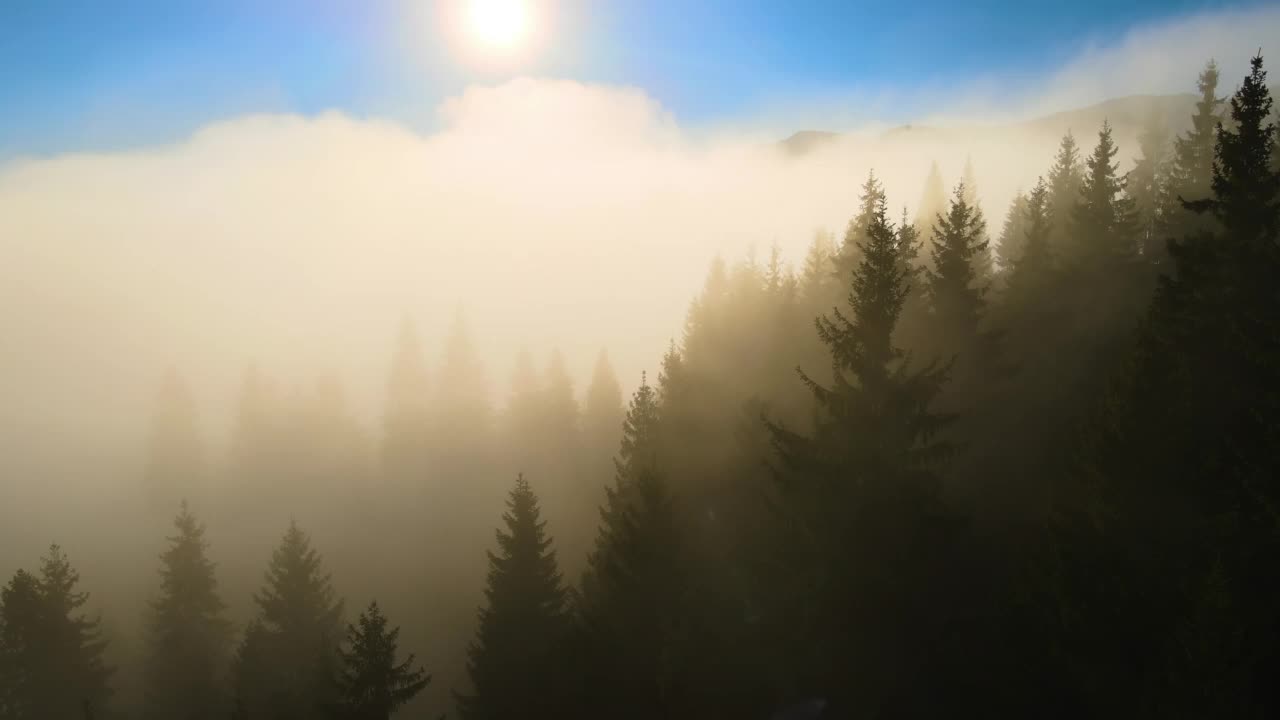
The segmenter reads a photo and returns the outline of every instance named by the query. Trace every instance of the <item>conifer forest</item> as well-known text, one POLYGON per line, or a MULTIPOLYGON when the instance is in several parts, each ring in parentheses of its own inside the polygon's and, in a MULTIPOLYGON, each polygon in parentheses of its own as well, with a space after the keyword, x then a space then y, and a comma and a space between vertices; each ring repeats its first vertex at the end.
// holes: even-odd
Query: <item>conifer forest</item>
MULTIPOLYGON (((387 720, 391 718, 690 720, 979 717, 1280 718, 1280 112, 1262 52, 1249 47, 1190 74, 1180 96, 1140 96, 1142 111, 1101 110, 1054 120, 1052 139, 1017 152, 1030 174, 1001 167, 1006 158, 914 126, 888 132, 898 144, 926 148, 900 164, 890 149, 822 171, 840 179, 839 226, 698 256, 700 284, 676 312, 640 293, 619 301, 659 329, 641 331, 603 310, 608 288, 565 300, 551 274, 512 287, 545 286, 579 330, 525 322, 554 302, 514 289, 479 314, 462 291, 450 301, 367 318, 333 304, 305 309, 311 327, 356 325, 375 342, 339 344, 378 376, 350 387, 286 331, 236 357, 234 373, 215 373, 197 355, 217 356, 216 342, 133 369, 131 413, 106 411, 125 386, 65 385, 104 441, 92 449, 61 433, 53 410, 4 375, 29 434, 0 423, 0 624, 0 720, 387 720), (72 469, 62 474, 18 461, 37 448, 72 469), (943 163, 923 156, 941 141, 956 149, 943 163)), ((111 302, 79 307, 88 324, 85 348, 31 361, 41 372, 122 362, 97 343, 148 345, 155 336, 117 334, 111 302)), ((98 282, 87 271, 30 283, 0 270, 0 334, 36 338, 45 321, 17 301, 23 288, 98 282)), ((814 133, 764 148, 781 168, 843 142, 814 133)), ((169 242, 231 223, 213 209, 163 225, 169 242)), ((526 272, 518 249, 482 255, 497 284, 526 272)), ((54 245, 13 245, 16 267, 59 267, 54 245)), ((276 297, 266 292, 227 311, 226 339, 276 297)), ((0 175, 0 196, 46 182, 39 167, 0 175)), ((662 255, 679 240, 659 245, 634 286, 662 285, 662 255)), ((455 272, 446 264, 402 269, 426 286, 455 272)), ((607 249, 566 261, 565 276, 608 262, 607 249)), ((120 272, 159 283, 142 251, 120 272)), ((394 220, 368 218, 335 231, 375 234, 394 220)), ((763 200, 735 204, 739 228, 763 211, 763 200)), ((585 199, 546 210, 567 228, 585 199)), ((358 254, 323 278, 367 272, 358 254)), ((644 203, 706 180, 681 176, 644 203)), ((268 206, 278 193, 266 185, 244 192, 268 206)), ((3 344, 10 374, 24 349, 3 344)), ((377 196, 372 207, 395 211, 400 200, 377 196)), ((268 249, 244 255, 276 268, 268 249)), ((608 228, 612 206, 590 206, 608 228)), ((191 266, 218 263, 212 254, 190 256, 191 266)), ((824 212, 796 223, 822 228, 824 212)), ((166 298, 144 297, 158 317, 166 298)), ((0 239, 27 226, 0 224, 0 239)), ((201 332, 175 320, 172 334, 201 332)), ((561 177, 542 167, 552 192, 561 177)))

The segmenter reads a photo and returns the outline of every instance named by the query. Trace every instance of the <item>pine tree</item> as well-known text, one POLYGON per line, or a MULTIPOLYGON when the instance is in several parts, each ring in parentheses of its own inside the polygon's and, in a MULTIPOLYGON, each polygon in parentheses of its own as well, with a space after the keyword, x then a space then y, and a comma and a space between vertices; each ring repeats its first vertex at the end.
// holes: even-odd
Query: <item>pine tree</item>
POLYGON ((21 568, 15 574, 9 583, 0 589, 0 717, 16 720, 34 719, 41 716, 37 712, 44 704, 38 693, 45 644, 39 580, 21 568))
POLYGON ((807 309, 815 309, 825 307, 833 296, 836 285, 834 281, 834 261, 836 250, 833 234, 824 230, 820 230, 815 233, 807 251, 799 279, 799 291, 801 301, 807 309))
POLYGON ((102 659, 107 644, 102 640, 99 621, 77 613, 88 601, 88 594, 77 590, 79 576, 59 546, 53 545, 42 561, 39 578, 20 570, 0 592, 0 707, 16 720, 78 720, 87 712, 103 712, 112 693, 107 683, 113 672, 102 659))
POLYGON ((1231 101, 1231 128, 1217 130, 1211 199, 1193 207, 1210 211, 1217 231, 1197 233, 1170 245, 1173 274, 1164 276, 1139 332, 1134 353, 1091 427, 1070 485, 1058 490, 1058 585, 1068 589, 1071 602, 1060 633, 1093 707, 1173 716, 1270 716, 1280 707, 1273 693, 1261 692, 1272 673, 1278 636, 1272 617, 1280 597, 1271 569, 1280 561, 1280 537, 1273 518, 1278 502, 1280 402, 1263 388, 1280 388, 1280 293, 1274 280, 1280 269, 1280 176, 1270 162, 1277 133, 1261 58, 1254 58, 1251 71, 1231 101))
POLYGON ((1000 269, 1006 277, 1013 267, 1017 259, 1023 252, 1027 234, 1026 227, 1028 212, 1028 195, 1020 190, 1015 193, 1007 212, 1000 234, 996 251, 1000 269))
POLYGON ((949 419, 928 409, 940 390, 947 370, 931 365, 914 372, 891 338, 909 290, 907 276, 901 268, 895 231, 881 210, 872 222, 859 265, 851 275, 847 315, 839 310, 817 320, 817 332, 830 351, 834 380, 829 388, 800 373, 818 408, 813 435, 807 437, 775 423, 768 424, 779 457, 780 505, 784 520, 777 567, 790 591, 773 612, 797 629, 797 643, 787 671, 795 683, 821 691, 837 714, 850 712, 856 696, 872 713, 882 711, 881 700, 893 696, 900 671, 911 664, 899 643, 931 624, 907 611, 918 585, 934 573, 918 552, 935 544, 907 539, 937 514, 939 483, 933 467, 949 453, 949 446, 935 437, 949 419), (895 557, 892 583, 879 569, 884 563, 872 557, 872 549, 895 557), (891 642, 871 629, 890 628, 891 642))
POLYGON ((1134 265, 1139 250, 1136 242, 1134 212, 1131 200, 1123 195, 1124 182, 1117 174, 1117 166, 1113 161, 1118 149, 1113 142, 1110 124, 1104 121, 1096 148, 1086 162, 1087 171, 1080 185, 1080 197, 1071 214, 1071 244, 1064 250, 1066 262, 1092 277, 1122 272, 1134 265))
POLYGON ((510 494, 503 519, 506 529, 497 531, 498 553, 488 552, 489 566, 485 605, 480 611, 476 637, 468 653, 468 671, 473 693, 459 696, 460 715, 467 720, 493 720, 558 716, 557 664, 566 629, 566 593, 536 497, 528 481, 521 474, 510 494))
POLYGON ((935 336, 944 350, 950 353, 972 350, 985 309, 986 284, 981 273, 981 258, 988 245, 985 230, 985 221, 980 210, 968 203, 966 187, 962 183, 956 187, 946 215, 939 218, 932 250, 932 267, 926 270, 927 292, 935 328, 935 336))
POLYGON ((214 564, 208 559, 204 528, 191 513, 185 502, 173 523, 178 534, 168 538, 170 545, 161 556, 161 594, 151 605, 146 673, 145 717, 167 720, 197 720, 226 716, 225 672, 230 646, 230 626, 223 616, 225 606, 218 595, 214 564))
POLYGON ((520 448, 526 453, 531 452, 537 444, 534 440, 539 432, 541 404, 543 386, 534 366, 530 353, 523 349, 517 354, 511 378, 506 410, 505 425, 507 441, 515 447, 520 448))
POLYGON ((931 165, 917 210, 913 224, 925 240, 929 252, 925 253, 924 259, 926 263, 931 261, 933 230, 937 217, 946 212, 947 202, 947 196, 944 184, 936 160, 931 165))
POLYGON ((882 185, 872 170, 863 186, 859 211, 849 222, 841 245, 835 259, 838 282, 842 282, 859 264, 862 245, 866 243, 877 213, 885 212, 887 207, 887 199, 882 185))
POLYGON ((491 430, 492 414, 484 370, 473 344, 464 314, 458 310, 445 343, 444 353, 436 378, 432 412, 430 452, 438 479, 455 478, 462 472, 474 469, 474 464, 488 446, 488 436, 491 430))
POLYGON ((204 462, 202 444, 197 424, 195 403, 185 383, 176 371, 170 370, 166 375, 160 391, 149 441, 148 456, 144 477, 148 500, 153 508, 169 503, 200 488, 204 475, 204 462))
POLYGON ((250 365, 245 371, 240 387, 231 442, 231 462, 234 476, 255 490, 277 478, 282 469, 280 463, 279 427, 275 395, 271 383, 256 366, 250 365))
POLYGON ((1153 114, 1138 138, 1140 155, 1125 179, 1125 188, 1127 195, 1133 202, 1138 243, 1144 262, 1155 265, 1161 264, 1165 258, 1166 230, 1172 205, 1169 195, 1169 132, 1160 116, 1153 114))
POLYGON ((619 430, 624 416, 621 387, 606 351, 602 349, 597 357, 590 383, 587 390, 583 411, 583 427, 589 438, 589 444, 594 449, 610 448, 616 446, 619 430))
POLYGON ((1011 259, 1006 281, 1008 302, 1016 308, 1021 309, 1032 305, 1036 296, 1046 291, 1053 266, 1050 239, 1052 224, 1049 203, 1049 189, 1043 178, 1039 178, 1036 184, 1023 202, 1023 217, 1017 224, 1023 236, 1019 244, 1021 248, 1017 255, 1011 259))
POLYGON ((374 601, 360 616, 356 625, 347 625, 347 640, 350 647, 340 651, 342 665, 339 676, 339 715, 342 720, 388 720, 396 710, 411 700, 427 686, 431 679, 422 668, 414 668, 415 657, 411 654, 402 662, 397 662, 399 628, 388 628, 388 620, 374 601))
POLYGON ((553 450, 562 453, 577 446, 578 441, 580 411, 575 396, 572 381, 565 364, 563 356, 558 350, 553 350, 545 373, 544 394, 542 400, 541 425, 545 439, 553 450))
POLYGON ((1200 96, 1191 119, 1191 128, 1185 135, 1174 139, 1168 191, 1175 201, 1171 210, 1166 234, 1172 237, 1180 237, 1212 228, 1212 216, 1185 211, 1180 203, 1200 201, 1210 198, 1213 192, 1211 185, 1213 177, 1217 128, 1221 119, 1218 109, 1223 100, 1216 95, 1220 77, 1216 62, 1210 60, 1198 77, 1197 86, 1200 96))
POLYGON ((1049 215, 1053 222, 1053 230, 1051 247, 1057 252, 1067 244, 1070 231, 1070 223, 1073 209, 1079 200, 1084 171, 1080 156, 1079 149, 1072 133, 1068 132, 1061 140, 1057 154, 1048 175, 1049 195, 1049 215))
POLYGON ((584 716, 603 716, 635 720, 679 716, 690 690, 682 664, 687 578, 673 502, 657 469, 648 464, 638 467, 638 474, 625 479, 620 476, 609 490, 597 541, 576 607, 577 645, 583 691, 578 697, 584 716))
POLYGON ((390 478, 421 481, 428 471, 426 444, 430 430, 428 383, 424 357, 414 324, 406 317, 401 326, 387 384, 382 446, 383 473, 390 478))
POLYGON ((322 558, 312 547, 309 538, 295 523, 291 523, 279 546, 274 552, 266 574, 266 586, 253 597, 259 612, 246 631, 235 661, 234 675, 236 704, 244 717, 289 720, 305 720, 333 707, 336 693, 334 675, 341 632, 342 602, 336 598, 329 575, 322 570, 322 558))

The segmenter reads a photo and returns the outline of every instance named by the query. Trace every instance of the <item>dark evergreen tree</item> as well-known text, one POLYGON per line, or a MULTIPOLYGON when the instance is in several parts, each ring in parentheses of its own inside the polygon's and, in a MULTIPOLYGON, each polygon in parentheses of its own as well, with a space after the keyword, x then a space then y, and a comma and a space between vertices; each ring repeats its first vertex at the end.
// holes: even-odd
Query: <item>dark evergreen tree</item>
POLYGON ((1218 130, 1211 199, 1191 208, 1211 212, 1218 231, 1192 235, 1169 246, 1174 273, 1163 278, 1139 334, 1135 352, 1094 423, 1070 482, 1059 489, 1055 586, 1068 590, 1057 628, 1073 673, 1071 683, 1083 690, 1087 711, 1175 716, 1264 717, 1276 714, 1280 702, 1269 680, 1280 665, 1280 639, 1274 619, 1280 591, 1272 569, 1280 559, 1280 538, 1273 511, 1279 501, 1280 405, 1271 389, 1280 387, 1280 292, 1274 278, 1280 270, 1280 176, 1269 162, 1277 139, 1261 58, 1254 58, 1251 71, 1231 101, 1231 128, 1218 130))
POLYGON ((338 645, 341 639, 343 604, 337 597, 319 554, 312 548, 309 537, 295 523, 291 523, 279 546, 274 552, 265 577, 266 585, 253 597, 258 613, 247 629, 235 660, 233 679, 236 705, 243 719, 304 720, 332 709, 337 699, 335 677, 338 645))
POLYGON ((460 714, 466 720, 491 720, 559 716, 563 673, 561 649, 567 635, 566 593, 536 497, 528 481, 521 474, 509 496, 503 521, 507 529, 497 531, 498 553, 488 552, 489 566, 485 605, 480 611, 476 637, 468 653, 468 670, 473 692, 458 697, 460 714))
POLYGON ((1064 250, 1064 261, 1075 269, 1094 277, 1123 273, 1131 269, 1138 255, 1134 211, 1131 199, 1123 195, 1124 182, 1117 172, 1117 164, 1113 162, 1118 150, 1113 140, 1110 124, 1104 121, 1096 148, 1086 162, 1086 171, 1080 186, 1080 197, 1072 211, 1070 224, 1071 242, 1064 250))
POLYGON ((214 564, 208 558, 204 527, 184 504, 174 522, 177 534, 168 538, 169 546, 161 556, 161 592, 150 608, 144 717, 160 720, 199 720, 227 715, 226 673, 230 646, 230 626, 223 616, 225 606, 218 595, 214 564))
POLYGON ((933 334, 938 349, 948 354, 973 352, 979 334, 979 325, 984 315, 987 284, 982 275, 981 258, 988 245, 983 214, 966 200, 968 194, 963 183, 956 187, 946 215, 937 218, 932 254, 932 266, 925 271, 927 294, 934 327, 933 334))
POLYGON ((581 668, 577 715, 584 717, 604 716, 638 720, 656 717, 680 717, 690 692, 688 673, 684 672, 687 573, 682 558, 682 545, 672 501, 656 468, 640 463, 637 475, 625 478, 620 474, 608 494, 597 542, 576 607, 576 648, 581 668))
POLYGON ((341 666, 338 679, 339 691, 338 714, 341 720, 389 720, 395 711, 410 701, 428 685, 431 679, 421 667, 414 668, 415 657, 411 654, 402 662, 397 661, 399 628, 388 628, 388 620, 374 601, 360 616, 356 625, 348 625, 347 634, 348 648, 340 650, 341 666))
POLYGON ((860 262, 861 247, 868 241, 870 229, 875 220, 876 213, 887 212, 887 199, 882 185, 872 170, 863 184, 859 211, 849 222, 841 245, 835 259, 837 281, 847 277, 860 262))
POLYGON ((768 424, 779 456, 780 500, 783 522, 772 584, 789 590, 771 601, 770 615, 793 627, 791 645, 784 648, 791 692, 821 693, 837 716, 852 712, 889 712, 917 652, 930 652, 923 636, 937 631, 920 601, 939 554, 931 529, 941 512, 936 464, 946 456, 950 447, 936 436, 949 419, 928 409, 944 382, 946 369, 931 365, 913 371, 891 338, 910 287, 900 263, 897 236, 881 208, 873 217, 858 265, 851 273, 847 315, 839 309, 817 320, 817 332, 830 351, 834 382, 827 387, 800 372, 817 405, 814 434, 805 436, 774 423, 768 424))
POLYGON ((105 665, 103 657, 106 647, 98 619, 90 619, 79 612, 88 600, 88 594, 77 590, 79 576, 59 546, 53 545, 42 560, 39 578, 20 570, 0 593, 0 695, 0 706, 15 720, 80 720, 86 712, 103 713, 112 693, 108 683, 113 671, 105 665))

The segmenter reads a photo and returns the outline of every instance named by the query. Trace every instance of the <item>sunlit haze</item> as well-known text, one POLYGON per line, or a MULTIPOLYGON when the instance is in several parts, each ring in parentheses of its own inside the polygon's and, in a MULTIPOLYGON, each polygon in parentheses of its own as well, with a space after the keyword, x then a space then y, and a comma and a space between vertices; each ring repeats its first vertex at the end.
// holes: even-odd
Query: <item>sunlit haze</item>
POLYGON ((146 0, 112 3, 0 2, 0 720, 530 718, 831 720, 858 717, 1280 717, 1271 691, 1280 643, 1280 465, 1279 160, 1270 95, 1280 54, 1280 4, 1245 0, 852 3, 724 0, 146 0), (392 669, 386 648, 424 674, 392 669))

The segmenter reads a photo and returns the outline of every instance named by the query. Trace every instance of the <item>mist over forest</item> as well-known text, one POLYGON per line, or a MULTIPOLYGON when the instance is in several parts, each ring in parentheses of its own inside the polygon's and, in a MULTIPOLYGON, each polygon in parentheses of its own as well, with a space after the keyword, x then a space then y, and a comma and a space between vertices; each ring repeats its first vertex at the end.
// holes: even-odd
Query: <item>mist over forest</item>
POLYGON ((1141 30, 1072 58, 1038 84, 984 79, 921 98, 833 98, 730 126, 691 126, 640 88, 530 76, 471 86, 439 103, 431 128, 340 111, 227 117, 167 145, 14 156, 0 165, 0 720, 404 718, 811 718, 984 716, 1274 717, 1280 642, 1280 467, 1280 137, 1268 74, 1280 12, 1265 8, 1204 15, 1141 30), (921 109, 911 120, 885 110, 896 102, 921 109))

